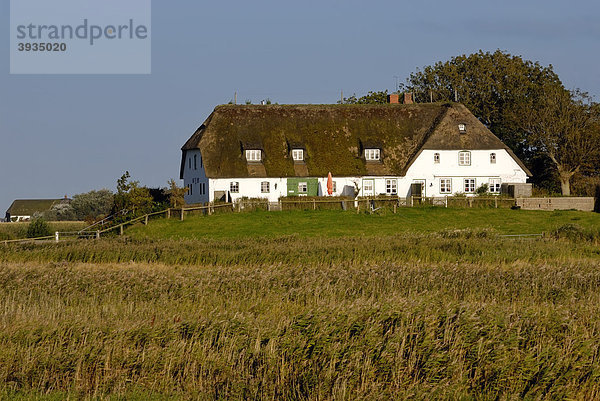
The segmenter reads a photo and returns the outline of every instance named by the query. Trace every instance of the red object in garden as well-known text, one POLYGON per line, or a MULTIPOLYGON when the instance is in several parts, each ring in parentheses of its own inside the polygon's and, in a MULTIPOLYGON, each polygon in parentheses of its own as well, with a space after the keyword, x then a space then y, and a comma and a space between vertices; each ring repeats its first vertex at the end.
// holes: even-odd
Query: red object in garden
POLYGON ((328 173, 327 184, 327 191, 329 195, 332 195, 333 191, 333 182, 331 172, 328 173))

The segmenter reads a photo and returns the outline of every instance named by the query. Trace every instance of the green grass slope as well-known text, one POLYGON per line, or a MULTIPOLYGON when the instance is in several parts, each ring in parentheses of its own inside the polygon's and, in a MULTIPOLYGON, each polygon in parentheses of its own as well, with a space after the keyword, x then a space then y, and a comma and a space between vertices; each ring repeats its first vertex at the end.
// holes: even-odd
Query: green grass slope
POLYGON ((218 239, 256 237, 272 238, 293 235, 304 237, 345 237, 368 236, 372 237, 389 236, 405 232, 427 233, 458 229, 485 230, 493 230, 499 234, 527 234, 549 232, 567 224, 576 224, 585 229, 600 229, 600 214, 574 211, 534 211, 499 209, 461 209, 430 207, 417 208, 400 208, 396 214, 387 211, 373 214, 357 213, 350 211, 295 211, 273 212, 226 213, 209 216, 187 216, 183 222, 177 219, 152 221, 149 226, 138 225, 127 230, 127 235, 133 238, 176 239, 218 239))

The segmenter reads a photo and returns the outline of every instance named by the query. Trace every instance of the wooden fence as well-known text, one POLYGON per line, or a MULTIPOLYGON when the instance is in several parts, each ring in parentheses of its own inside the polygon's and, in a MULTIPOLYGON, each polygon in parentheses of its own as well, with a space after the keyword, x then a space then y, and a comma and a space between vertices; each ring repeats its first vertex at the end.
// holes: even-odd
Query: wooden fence
MULTIPOLYGON (((275 202, 271 202, 265 199, 244 199, 231 203, 210 204, 168 209, 143 215, 101 230, 84 230, 76 232, 57 232, 52 236, 12 240, 4 240, 0 242, 5 244, 36 241, 57 241, 67 238, 100 238, 102 234, 117 231, 119 235, 123 235, 125 227, 140 222, 146 226, 149 222, 150 218, 161 217, 178 219, 184 222, 186 214, 192 213, 207 215, 218 213, 237 213, 259 210, 273 211, 290 210, 355 210, 357 214, 361 212, 372 213, 382 210, 397 213, 398 209, 404 207, 413 207, 428 206, 468 208, 505 208, 520 207, 528 203, 527 200, 501 197, 458 197, 454 196, 438 197, 412 197, 378 197, 353 199, 349 198, 321 198, 317 199, 287 198, 275 202)), ((559 199, 578 199, 576 198, 555 198, 559 199)), ((535 202, 541 202, 537 197, 535 202)))

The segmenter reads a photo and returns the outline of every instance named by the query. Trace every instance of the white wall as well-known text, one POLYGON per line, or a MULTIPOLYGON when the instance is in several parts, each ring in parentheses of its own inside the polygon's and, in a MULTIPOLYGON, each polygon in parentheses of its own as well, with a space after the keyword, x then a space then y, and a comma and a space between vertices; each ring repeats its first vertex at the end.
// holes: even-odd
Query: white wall
POLYGON ((448 178, 452 180, 452 194, 459 192, 464 192, 464 178, 475 178, 475 188, 488 183, 490 178, 500 178, 501 183, 525 183, 528 176, 504 148, 496 150, 477 150, 471 151, 471 164, 467 166, 460 166, 458 162, 458 151, 448 151, 424 150, 415 161, 408 170, 404 179, 400 196, 406 196, 410 190, 410 184, 416 180, 425 180, 426 196, 446 196, 440 193, 440 178, 448 178), (440 163, 434 163, 434 153, 440 153, 440 163), (490 153, 496 153, 496 163, 490 163, 490 153))
POLYGON ((209 192, 210 194, 209 181, 205 174, 202 157, 200 150, 189 150, 185 152, 185 163, 183 175, 184 182, 184 186, 188 188, 191 184, 191 193, 189 190, 185 197, 185 202, 188 204, 203 203, 209 202, 209 192), (194 156, 196 156, 196 163, 194 163, 194 156), (201 192, 203 188, 205 188, 205 193, 201 192))
MULTIPOLYGON (((333 196, 354 196, 355 188, 359 190, 358 196, 377 195, 386 194, 386 180, 396 180, 397 196, 404 197, 411 196, 410 187, 413 182, 421 180, 425 181, 425 196, 445 196, 464 191, 464 178, 475 178, 475 189, 489 182, 490 178, 499 178, 502 183, 525 183, 527 179, 526 174, 505 149, 471 151, 471 164, 467 166, 459 166, 459 151, 446 151, 424 150, 409 168, 405 177, 392 176, 386 177, 333 177, 337 189, 333 196), (440 178, 448 178, 452 180, 452 194, 440 194, 440 178), (373 180, 374 190, 372 194, 365 193, 363 186, 364 180, 373 180), (434 153, 440 153, 440 163, 434 163, 434 153), (490 153, 496 153, 496 163, 490 163, 490 153)), ((188 151, 186 155, 186 163, 184 171, 184 185, 192 184, 193 190, 192 195, 186 195, 186 203, 214 202, 214 191, 224 191, 234 202, 242 197, 253 198, 265 198, 273 202, 287 195, 287 178, 231 178, 207 179, 199 161, 195 171, 192 156, 197 153, 199 158, 200 151, 188 151), (196 182, 206 183, 206 194, 201 195, 198 184, 193 182, 194 178, 196 182), (261 185, 263 181, 269 182, 269 193, 261 193, 261 185), (231 182, 238 182, 239 193, 230 193, 231 182)), ((311 177, 318 179, 318 195, 322 196, 327 194, 327 177, 311 177)))

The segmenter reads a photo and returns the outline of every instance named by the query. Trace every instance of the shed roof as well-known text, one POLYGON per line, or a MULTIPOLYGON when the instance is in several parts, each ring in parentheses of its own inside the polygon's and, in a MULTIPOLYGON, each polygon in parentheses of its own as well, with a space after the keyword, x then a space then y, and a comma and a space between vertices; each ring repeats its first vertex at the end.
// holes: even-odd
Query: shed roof
MULTIPOLYGON (((430 103, 425 104, 341 105, 219 105, 182 147, 183 154, 181 168, 182 178, 186 151, 196 149, 201 151, 206 174, 208 178, 326 176, 329 172, 337 176, 388 175, 402 176, 422 149, 454 150, 509 149, 462 104, 454 103, 430 103), (299 170, 295 165, 290 152, 291 144, 301 144, 305 150, 305 169, 299 170), (263 149, 263 160, 260 169, 245 161, 244 150, 250 148, 263 149), (363 150, 370 147, 381 147, 381 163, 375 163, 364 161, 363 150), (458 123, 467 124, 467 134, 459 134, 458 123)), ((516 159, 527 172, 520 160, 516 159)))

